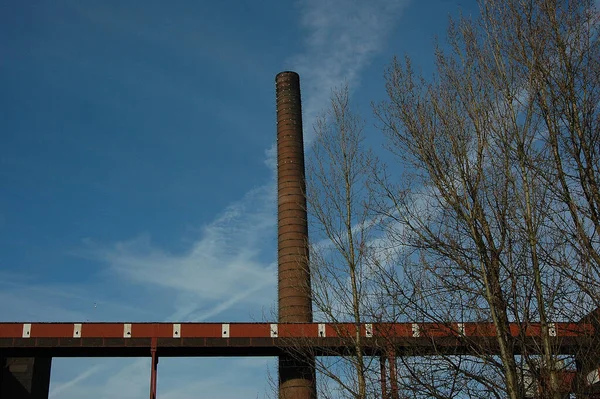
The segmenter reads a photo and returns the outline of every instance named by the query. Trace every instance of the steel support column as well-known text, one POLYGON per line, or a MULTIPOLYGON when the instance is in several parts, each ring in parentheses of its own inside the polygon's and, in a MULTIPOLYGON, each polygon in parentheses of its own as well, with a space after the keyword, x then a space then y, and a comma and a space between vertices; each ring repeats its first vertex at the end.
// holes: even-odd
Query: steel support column
POLYGON ((392 348, 388 352, 388 358, 390 378, 390 395, 391 399, 399 399, 399 394, 397 377, 396 358, 395 352, 392 348))
POLYGON ((380 364, 381 386, 381 391, 382 399, 388 399, 387 389, 386 366, 385 364, 386 360, 385 356, 380 356, 380 364))
POLYGON ((151 346, 151 368, 150 391, 150 399, 156 399, 157 375, 158 356, 157 355, 157 339, 152 337, 151 346))

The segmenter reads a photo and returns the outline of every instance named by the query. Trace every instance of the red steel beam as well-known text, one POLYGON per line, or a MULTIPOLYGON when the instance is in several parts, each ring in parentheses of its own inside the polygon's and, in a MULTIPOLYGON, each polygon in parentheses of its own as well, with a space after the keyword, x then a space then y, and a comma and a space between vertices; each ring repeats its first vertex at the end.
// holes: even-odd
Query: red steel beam
MULTIPOLYGON (((115 323, 111 322, 101 323, 68 323, 64 322, 40 323, 1 322, 0 327, 0 338, 116 338, 285 338, 354 337, 356 332, 356 325, 352 323, 180 323, 115 323), (318 333, 324 327, 324 332, 318 333)), ((454 323, 365 323, 358 326, 363 337, 425 338, 462 337, 495 337, 496 331, 493 323, 454 323)), ((572 323, 556 322, 551 324, 554 330, 553 337, 589 337, 597 335, 592 323, 572 323)), ((540 323, 518 324, 510 323, 511 336, 539 337, 541 332, 540 323)))
MULTIPOLYGON (((330 355, 351 354, 354 349, 353 339, 358 328, 362 336, 366 355, 381 356, 382 389, 387 390, 385 364, 386 356, 389 365, 390 391, 391 398, 398 398, 395 377, 395 356, 447 354, 480 354, 486 350, 490 353, 497 353, 495 326, 491 323, 371 323, 357 325, 350 323, 0 323, 0 350, 4 356, 21 357, 37 356, 58 357, 141 357, 152 356, 150 398, 156 398, 157 365, 159 356, 286 356, 292 352, 307 349, 313 355, 325 356, 330 355)), ((573 354, 597 344, 597 335, 594 323, 582 322, 578 323, 550 323, 553 343, 560 353, 573 354)), ((530 353, 540 348, 541 329, 539 323, 521 324, 511 323, 510 328, 511 335, 525 343, 530 353)), ((596 387, 595 381, 587 381, 588 390, 596 387)), ((523 346, 515 345, 516 350, 523 346)))
MULTIPOLYGON (((313 348, 317 355, 336 355, 350 352, 353 346, 351 339, 355 334, 357 326, 350 323, 0 323, 0 348, 5 354, 13 356, 45 355, 52 356, 149 356, 153 341, 160 356, 279 356, 299 347, 313 348)), ((364 339, 366 353, 379 354, 382 348, 392 346, 396 349, 398 356, 432 354, 439 352, 450 354, 472 353, 487 349, 491 352, 496 351, 495 328, 492 323, 368 323, 358 326, 364 339)), ((553 339, 559 350, 565 354, 573 354, 596 341, 596 331, 592 323, 552 323, 553 339)), ((528 350, 534 350, 539 341, 541 330, 538 323, 523 325, 512 323, 510 327, 511 335, 531 344, 528 350)))

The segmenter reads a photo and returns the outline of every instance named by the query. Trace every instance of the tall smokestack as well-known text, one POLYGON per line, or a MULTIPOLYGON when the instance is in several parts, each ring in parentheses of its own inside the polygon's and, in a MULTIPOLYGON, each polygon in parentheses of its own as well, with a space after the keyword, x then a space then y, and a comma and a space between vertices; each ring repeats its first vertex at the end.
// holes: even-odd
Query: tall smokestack
POLYGON ((278 191, 278 260, 279 282, 278 286, 279 304, 279 322, 312 322, 312 310, 310 286, 310 276, 308 268, 308 232, 306 207, 304 158, 301 103, 299 76, 294 72, 281 72, 276 78, 277 114, 278 191))
MULTIPOLYGON (((306 188, 305 178, 301 101, 299 75, 294 72, 281 72, 276 77, 277 126, 278 196, 278 310, 279 322, 284 323, 296 322, 307 323, 312 322, 312 309, 310 275, 308 265, 308 230, 305 192, 306 188)), ((314 359, 310 356, 302 357, 287 355, 279 358, 279 399, 311 399, 316 398, 314 359)))

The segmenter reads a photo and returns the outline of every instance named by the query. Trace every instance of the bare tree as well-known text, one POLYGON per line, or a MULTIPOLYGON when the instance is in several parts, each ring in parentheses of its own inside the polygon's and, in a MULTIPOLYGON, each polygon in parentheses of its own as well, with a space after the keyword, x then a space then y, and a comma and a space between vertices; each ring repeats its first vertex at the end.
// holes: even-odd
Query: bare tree
POLYGON ((369 243, 372 238, 373 224, 368 212, 373 201, 372 194, 367 184, 375 160, 363 146, 363 123, 351 109, 349 102, 349 92, 347 86, 332 92, 330 107, 315 123, 315 139, 308 162, 307 185, 307 198, 312 241, 310 260, 315 318, 322 322, 353 323, 349 346, 354 349, 347 357, 321 358, 318 367, 325 376, 335 381, 345 396, 360 398, 372 397, 376 385, 372 380, 372 359, 365 356, 361 326, 368 317, 370 286, 369 243), (348 368, 352 370, 350 375, 346 375, 348 368))
MULTIPOLYGON (((553 323, 589 318, 600 305, 600 112, 599 15, 592 0, 481 0, 479 20, 450 21, 447 46, 436 47, 436 73, 429 79, 414 72, 410 59, 393 61, 386 73, 388 99, 375 108, 397 163, 381 169, 363 142, 362 122, 350 109, 348 87, 333 92, 330 108, 315 124, 316 138, 308 165, 307 193, 312 241, 310 262, 315 319, 324 322, 348 322, 354 325, 344 356, 318 359, 317 364, 332 395, 362 398, 382 395, 381 374, 372 357, 367 356, 360 326, 366 322, 436 322, 451 326, 454 321, 492 322, 496 336, 487 347, 461 336, 466 352, 400 353, 395 397, 561 398, 572 388, 564 384, 564 369, 577 363, 580 372, 599 365, 600 359, 585 346, 565 357, 553 323), (529 324, 540 323, 539 340, 526 336, 529 324), (511 331, 511 323, 522 327, 511 331)), ((307 350, 300 342, 297 351, 307 350)))
POLYGON ((447 50, 437 49, 437 70, 433 80, 417 76, 409 60, 393 62, 386 74, 389 99, 375 110, 389 139, 390 147, 406 171, 400 184, 381 176, 379 212, 386 218, 389 241, 401 248, 395 260, 404 268, 381 269, 394 295, 409 302, 408 312, 431 321, 472 320, 494 322, 498 355, 492 356, 481 349, 479 357, 492 365, 500 379, 486 377, 481 385, 501 391, 513 399, 525 397, 528 390, 523 381, 533 376, 538 386, 544 386, 544 397, 560 398, 563 390, 558 369, 559 358, 551 322, 561 320, 577 321, 598 306, 599 229, 598 220, 599 137, 598 86, 598 18, 591 1, 514 0, 481 2, 481 19, 477 21, 461 20, 450 25, 447 50), (515 336, 508 327, 510 323, 541 323, 540 347, 531 349, 524 336, 515 336))

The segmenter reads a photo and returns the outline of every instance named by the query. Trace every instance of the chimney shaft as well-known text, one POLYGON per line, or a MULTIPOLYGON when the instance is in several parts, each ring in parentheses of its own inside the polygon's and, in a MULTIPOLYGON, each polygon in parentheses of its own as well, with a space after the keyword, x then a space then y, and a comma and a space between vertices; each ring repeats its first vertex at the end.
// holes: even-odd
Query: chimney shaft
POLYGON ((308 231, 305 193, 306 189, 305 180, 302 119, 299 75, 294 72, 281 72, 276 78, 277 114, 278 207, 278 278, 279 322, 312 322, 312 312, 310 278, 308 263, 308 231))
MULTIPOLYGON (((277 122, 278 220, 278 316, 281 323, 299 322, 308 323, 312 322, 312 308, 310 276, 308 258, 308 233, 306 199, 301 101, 299 75, 294 72, 282 72, 276 76, 277 122)), ((316 399, 315 358, 309 354, 287 354, 279 357, 279 399, 316 399)))

